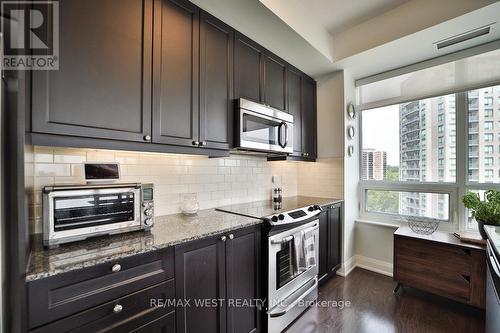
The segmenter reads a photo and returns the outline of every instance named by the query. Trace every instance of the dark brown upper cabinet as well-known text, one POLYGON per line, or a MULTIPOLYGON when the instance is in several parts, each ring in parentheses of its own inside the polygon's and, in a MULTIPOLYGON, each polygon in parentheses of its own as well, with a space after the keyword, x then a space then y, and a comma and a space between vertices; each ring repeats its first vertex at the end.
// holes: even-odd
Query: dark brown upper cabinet
POLYGON ((281 59, 276 56, 269 53, 264 54, 264 103, 277 109, 286 110, 286 70, 287 64, 281 59))
POLYGON ((264 50, 262 47, 238 32, 235 32, 234 53, 234 98, 245 98, 257 102, 264 102, 264 95, 263 64, 264 50))
POLYGON ((301 135, 302 139, 302 156, 307 160, 314 160, 317 156, 317 134, 316 101, 316 82, 307 76, 303 75, 302 78, 302 87, 301 91, 302 101, 301 121, 302 125, 302 131, 301 135))
POLYGON ((178 307, 176 311, 177 332, 202 333, 255 333, 261 330, 261 311, 255 307, 242 307, 228 306, 229 299, 240 300, 260 299, 262 296, 260 291, 261 285, 261 235, 259 227, 251 227, 181 245, 175 247, 175 268, 176 298, 182 299, 201 300, 205 299, 224 300, 216 307, 178 307))
POLYGON ((293 156, 302 156, 302 118, 301 114, 302 106, 302 95, 301 91, 302 87, 302 74, 297 70, 289 67, 287 74, 287 105, 288 112, 294 116, 293 135, 293 156))
POLYGON ((187 146, 198 146, 199 126, 198 82, 199 78, 199 8, 187 0, 162 0, 155 2, 155 15, 154 20, 155 24, 153 68, 153 142, 167 144, 187 146))
POLYGON ((227 149, 232 145, 233 133, 233 116, 234 112, 233 93, 233 53, 234 29, 207 13, 202 12, 200 18, 200 105, 199 140, 202 146, 217 149, 227 149))
POLYGON ((151 77, 152 23, 153 9, 152 0, 122 0, 118 6, 115 0, 65 0, 59 2, 59 29, 60 33, 59 54, 59 70, 43 71, 32 71, 32 132, 40 133, 134 141, 149 141, 151 133, 151 77))

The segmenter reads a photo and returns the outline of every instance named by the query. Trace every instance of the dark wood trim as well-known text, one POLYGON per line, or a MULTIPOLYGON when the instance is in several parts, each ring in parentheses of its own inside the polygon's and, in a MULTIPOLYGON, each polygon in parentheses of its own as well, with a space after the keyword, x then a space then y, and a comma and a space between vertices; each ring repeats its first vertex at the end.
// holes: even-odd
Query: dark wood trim
POLYGON ((5 78, 2 78, 3 101, 2 110, 2 130, 1 128, 3 155, 2 159, 3 167, 3 184, 1 200, 3 200, 4 217, 2 221, 4 233, 3 237, 5 246, 2 250, 5 254, 5 284, 3 290, 5 297, 3 308, 5 312, 5 327, 6 332, 18 333, 27 331, 26 289, 25 280, 26 268, 29 252, 28 227, 27 223, 28 219, 24 171, 25 127, 26 123, 25 116, 29 99, 27 95, 29 82, 28 71, 18 70, 20 71, 4 71, 5 78))
POLYGON ((189 154, 204 155, 212 157, 228 157, 230 152, 226 150, 210 149, 201 149, 197 147, 191 147, 161 144, 123 141, 116 140, 100 139, 80 137, 35 133, 27 134, 31 139, 32 144, 36 145, 47 146, 66 147, 89 148, 103 149, 124 150, 146 152, 155 152, 179 154, 189 154))

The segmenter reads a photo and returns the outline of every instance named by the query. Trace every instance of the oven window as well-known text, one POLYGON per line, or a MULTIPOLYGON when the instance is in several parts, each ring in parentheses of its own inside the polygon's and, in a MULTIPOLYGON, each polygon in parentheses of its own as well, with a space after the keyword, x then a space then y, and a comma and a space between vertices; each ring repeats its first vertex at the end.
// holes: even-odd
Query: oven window
POLYGON ((247 114, 243 114, 243 118, 242 131, 241 135, 243 140, 248 141, 270 145, 278 145, 278 130, 281 123, 275 121, 262 118, 253 115, 247 114))
POLYGON ((276 278, 277 284, 276 289, 279 289, 294 278, 293 258, 292 251, 293 249, 291 240, 281 245, 281 250, 276 253, 277 273, 277 280, 276 278))
POLYGON ((126 192, 128 193, 104 194, 99 194, 65 197, 58 197, 54 198, 54 227, 55 231, 61 231, 86 227, 130 221, 134 221, 134 205, 135 197, 134 192, 126 192))

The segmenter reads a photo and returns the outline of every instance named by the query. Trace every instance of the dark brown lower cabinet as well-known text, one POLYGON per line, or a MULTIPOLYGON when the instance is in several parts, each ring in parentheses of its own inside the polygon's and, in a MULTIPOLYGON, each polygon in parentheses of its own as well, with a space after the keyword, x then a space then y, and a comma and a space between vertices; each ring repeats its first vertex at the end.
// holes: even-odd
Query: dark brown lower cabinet
POLYGON ((330 277, 335 276, 336 272, 340 267, 341 241, 340 237, 341 231, 341 227, 343 216, 343 202, 322 207, 323 211, 319 216, 319 280, 320 284, 325 283, 330 277))
POLYGON ((220 333, 229 332, 240 333, 260 331, 260 311, 255 307, 238 306, 237 302, 241 300, 251 300, 260 298, 260 227, 252 227, 176 246, 175 251, 176 296, 183 302, 190 302, 176 308, 177 325, 177 333, 186 332, 220 333))
MULTIPOLYGON (((175 298, 174 264, 174 252, 172 247, 156 251, 124 258, 90 267, 72 271, 33 281, 27 283, 28 297, 28 315, 30 332, 43 333, 62 332, 133 332, 142 327, 153 323, 168 315, 170 319, 162 327, 171 327, 170 322, 175 322, 175 308, 170 302, 164 306, 152 306, 151 300, 171 300, 175 298)), ((176 330, 163 330, 159 332, 173 332, 176 330)))

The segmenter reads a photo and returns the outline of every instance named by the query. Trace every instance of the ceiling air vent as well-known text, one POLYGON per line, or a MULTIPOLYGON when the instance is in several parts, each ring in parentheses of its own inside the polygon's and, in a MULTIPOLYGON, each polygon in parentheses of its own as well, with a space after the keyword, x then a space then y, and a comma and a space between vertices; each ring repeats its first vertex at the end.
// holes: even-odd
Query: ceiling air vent
POLYGON ((493 27, 494 23, 475 29, 469 31, 434 43, 437 49, 438 50, 463 42, 482 36, 486 35, 490 33, 493 27))

